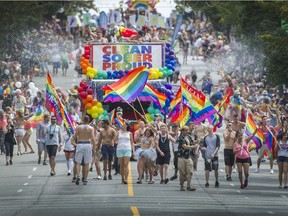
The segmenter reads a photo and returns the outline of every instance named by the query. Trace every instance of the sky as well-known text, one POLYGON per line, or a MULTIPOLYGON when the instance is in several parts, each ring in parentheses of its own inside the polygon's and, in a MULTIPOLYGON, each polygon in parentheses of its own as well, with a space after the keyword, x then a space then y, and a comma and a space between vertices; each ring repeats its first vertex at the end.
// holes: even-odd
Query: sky
MULTIPOLYGON (((167 17, 169 17, 172 10, 175 9, 176 4, 175 4, 174 0, 160 0, 158 4, 157 2, 156 8, 158 12, 162 14, 162 16, 167 17)), ((103 11, 108 12, 110 8, 111 9, 118 8, 120 0, 94 0, 94 2, 97 8, 99 8, 99 11, 103 11)), ((126 3, 125 5, 124 3, 124 9, 128 8, 127 7, 126 3)), ((123 0, 123 2, 126 2, 128 0, 123 0)))

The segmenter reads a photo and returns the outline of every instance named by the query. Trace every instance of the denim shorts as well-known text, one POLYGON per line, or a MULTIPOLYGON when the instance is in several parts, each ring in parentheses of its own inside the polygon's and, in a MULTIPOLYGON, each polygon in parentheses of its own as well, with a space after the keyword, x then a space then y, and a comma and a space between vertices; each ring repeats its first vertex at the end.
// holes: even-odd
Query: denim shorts
POLYGON ((288 163, 288 157, 280 156, 278 156, 277 159, 277 163, 288 163))
POLYGON ((131 149, 118 150, 117 148, 116 153, 116 154, 118 158, 125 157, 131 157, 132 156, 132 152, 131 149))

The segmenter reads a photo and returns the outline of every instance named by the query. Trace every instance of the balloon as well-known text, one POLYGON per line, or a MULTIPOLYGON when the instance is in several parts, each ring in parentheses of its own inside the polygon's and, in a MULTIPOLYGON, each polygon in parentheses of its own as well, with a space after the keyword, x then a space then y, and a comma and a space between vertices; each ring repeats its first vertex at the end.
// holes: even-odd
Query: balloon
POLYGON ((161 111, 159 109, 155 109, 154 115, 155 114, 161 114, 161 111))
POLYGON ((87 96, 86 92, 84 91, 83 91, 78 95, 83 99, 85 99, 87 96))
POLYGON ((172 50, 170 50, 169 53, 170 57, 172 55, 174 55, 174 51, 172 50))
POLYGON ((108 76, 106 72, 103 73, 103 78, 106 79, 107 79, 108 76))
POLYGON ((77 90, 78 92, 79 93, 85 90, 80 86, 79 86, 77 90))
POLYGON ((9 75, 10 71, 7 69, 5 69, 4 72, 6 75, 9 75))
POLYGON ((39 88, 35 87, 33 88, 33 92, 37 93, 39 90, 39 88))
POLYGON ((98 113, 93 113, 91 114, 92 118, 96 119, 98 117, 98 113))
POLYGON ((16 88, 21 88, 22 85, 21 82, 19 82, 19 81, 15 83, 16 88))
POLYGON ((154 114, 155 110, 154 108, 150 106, 150 108, 149 106, 147 110, 149 114, 154 114))
POLYGON ((31 89, 35 87, 35 84, 32 82, 31 81, 28 85, 29 88, 31 89))
POLYGON ((150 118, 153 120, 155 120, 155 118, 154 114, 150 114, 150 118))
POLYGON ((96 106, 99 108, 102 108, 102 103, 101 102, 97 102, 96 106))
POLYGON ((83 104, 85 104, 85 106, 88 102, 86 98, 84 99, 82 99, 83 104))
POLYGON ((94 99, 93 95, 89 95, 91 94, 87 95, 87 101, 89 101, 89 102, 93 100, 94 99))
POLYGON ((87 46, 84 46, 85 51, 88 50, 90 50, 90 46, 89 45, 85 45, 87 46))
POLYGON ((109 120, 109 119, 108 115, 103 115, 103 118, 101 119, 105 120, 109 120))
POLYGON ((88 94, 92 95, 93 93, 93 89, 89 89, 87 90, 87 94, 88 94))
POLYGON ((88 102, 85 106, 87 109, 91 109, 92 108, 92 104, 88 102))
POLYGON ((98 108, 98 114, 102 114, 104 111, 105 110, 101 107, 102 108, 98 108))
POLYGON ((98 113, 98 107, 96 106, 93 106, 92 109, 91 107, 92 113, 98 113))
POLYGON ((105 109, 103 113, 104 115, 108 115, 108 113, 105 109))
POLYGON ((171 84, 167 83, 168 84, 165 84, 166 89, 172 90, 171 89, 173 88, 171 84))
POLYGON ((169 47, 167 48, 171 47, 171 44, 167 42, 166 45, 166 47, 169 47))
POLYGON ((85 50, 85 55, 90 55, 90 50, 85 50))
POLYGON ((92 103, 93 106, 96 106, 98 101, 94 99, 91 103, 92 103))
POLYGON ((91 109, 87 109, 86 113, 87 112, 90 116, 92 114, 92 110, 91 109))
POLYGON ((173 74, 173 70, 170 69, 170 71, 169 69, 167 73, 169 77, 171 75, 173 74))

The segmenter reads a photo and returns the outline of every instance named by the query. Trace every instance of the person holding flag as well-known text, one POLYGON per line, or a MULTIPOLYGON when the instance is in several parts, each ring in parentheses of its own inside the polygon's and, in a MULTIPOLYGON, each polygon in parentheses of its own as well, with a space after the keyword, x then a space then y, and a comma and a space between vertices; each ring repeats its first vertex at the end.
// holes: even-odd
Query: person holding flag
POLYGON ((238 172, 240 183, 241 184, 240 188, 243 189, 248 186, 249 167, 251 159, 250 155, 248 151, 248 147, 247 142, 248 144, 253 137, 254 137, 257 132, 258 128, 257 128, 252 135, 243 140, 243 133, 240 131, 236 131, 235 137, 236 141, 234 145, 233 152, 235 155, 238 172), (245 177, 244 184, 243 181, 243 173, 242 169, 244 169, 244 173, 245 177))
MULTIPOLYGON (((259 170, 262 158, 264 157, 264 152, 267 151, 269 152, 268 148, 266 144, 266 136, 269 130, 270 132, 271 130, 272 134, 276 134, 276 132, 274 128, 272 126, 268 125, 268 117, 266 116, 262 116, 262 122, 260 122, 260 128, 262 131, 264 136, 263 143, 262 147, 259 150, 259 152, 257 162, 257 167, 254 172, 255 173, 259 173, 260 170, 259 170)), ((270 174, 272 174, 274 173, 273 168, 273 157, 269 157, 270 165, 270 174)))

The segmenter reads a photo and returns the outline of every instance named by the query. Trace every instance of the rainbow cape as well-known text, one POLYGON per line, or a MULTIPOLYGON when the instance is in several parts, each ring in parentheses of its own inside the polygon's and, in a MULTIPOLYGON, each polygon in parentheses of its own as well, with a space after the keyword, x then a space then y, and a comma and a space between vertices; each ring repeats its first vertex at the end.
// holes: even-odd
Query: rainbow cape
MULTIPOLYGON (((111 90, 115 92, 123 101, 128 102, 133 102, 136 97, 141 93, 144 88, 148 78, 148 71, 145 71, 145 66, 141 66, 139 67, 134 69, 128 72, 126 75, 116 82, 110 85, 103 87, 103 91, 111 90)), ((115 95, 114 93, 109 92, 108 94, 103 96, 103 102, 111 101, 112 102, 116 102, 115 95), (110 93, 114 95, 110 96, 110 93)))
POLYGON ((46 82, 46 102, 47 108, 50 112, 54 112, 54 114, 57 120, 60 121, 64 120, 63 121, 68 130, 70 134, 74 134, 76 126, 76 124, 69 113, 68 113, 66 108, 62 103, 58 96, 55 88, 53 84, 52 85, 52 80, 50 75, 48 72, 46 82))
MULTIPOLYGON (((247 136, 251 136, 257 128, 256 124, 251 114, 248 114, 246 120, 246 124, 245 133, 247 136)), ((264 135, 261 129, 259 127, 258 130, 254 137, 252 139, 256 146, 256 149, 258 149, 262 147, 262 144, 264 140, 264 135)))
POLYGON ((33 128, 37 128, 37 126, 40 122, 44 120, 44 108, 42 106, 38 106, 35 110, 34 114, 29 118, 25 121, 24 126, 26 127, 33 128))

